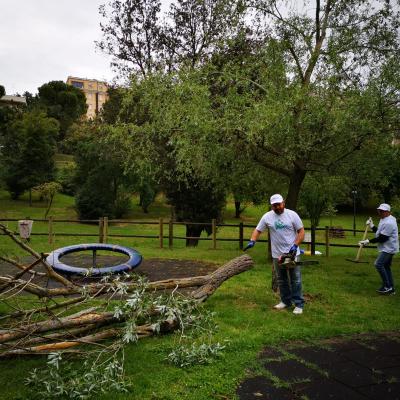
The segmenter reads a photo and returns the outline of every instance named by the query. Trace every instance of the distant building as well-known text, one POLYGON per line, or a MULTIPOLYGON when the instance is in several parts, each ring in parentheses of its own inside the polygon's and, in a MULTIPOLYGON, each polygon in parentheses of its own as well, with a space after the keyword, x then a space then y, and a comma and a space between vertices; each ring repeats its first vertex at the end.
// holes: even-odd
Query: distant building
POLYGON ((0 106, 6 105, 7 106, 11 106, 15 107, 26 106, 26 98, 21 96, 5 95, 0 98, 0 106))
POLYGON ((108 87, 106 82, 99 81, 94 79, 90 79, 73 77, 69 76, 66 83, 75 87, 82 89, 85 94, 86 98, 86 102, 88 106, 87 114, 86 114, 88 118, 93 118, 97 115, 108 98, 107 91, 108 87))

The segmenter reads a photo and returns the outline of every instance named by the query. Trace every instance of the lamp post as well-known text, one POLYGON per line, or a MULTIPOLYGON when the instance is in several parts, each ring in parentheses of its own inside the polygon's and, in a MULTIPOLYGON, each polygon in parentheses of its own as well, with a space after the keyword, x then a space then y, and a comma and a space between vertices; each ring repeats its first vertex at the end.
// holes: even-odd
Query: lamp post
POLYGON ((352 190, 353 200, 353 236, 357 235, 356 234, 356 219, 355 221, 356 215, 356 198, 357 192, 356 190, 352 190))

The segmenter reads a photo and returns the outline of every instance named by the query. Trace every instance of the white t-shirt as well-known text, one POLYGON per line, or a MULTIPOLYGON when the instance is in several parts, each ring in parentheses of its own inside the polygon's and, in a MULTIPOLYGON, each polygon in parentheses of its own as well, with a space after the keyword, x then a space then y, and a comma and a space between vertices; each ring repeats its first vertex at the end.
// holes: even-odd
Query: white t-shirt
POLYGON ((377 247, 379 252, 385 252, 390 254, 394 254, 399 252, 398 228, 396 218, 391 215, 381 219, 378 225, 377 232, 376 230, 375 236, 378 237, 380 233, 389 237, 388 240, 382 243, 377 242, 377 247))
MULTIPOLYGON (((273 258, 277 258, 281 255, 288 252, 294 243, 299 229, 303 228, 303 224, 299 216, 295 211, 285 208, 283 213, 279 215, 271 210, 263 215, 256 228, 258 231, 263 232, 268 228, 270 229, 270 233, 272 256, 273 258)), ((298 256, 300 254, 300 250, 298 247, 297 254, 298 256)))

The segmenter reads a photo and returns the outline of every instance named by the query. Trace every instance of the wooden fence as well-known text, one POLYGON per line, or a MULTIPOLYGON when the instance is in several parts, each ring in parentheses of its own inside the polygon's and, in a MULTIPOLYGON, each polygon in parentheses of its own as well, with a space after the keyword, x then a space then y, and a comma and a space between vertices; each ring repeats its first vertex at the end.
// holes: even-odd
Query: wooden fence
MULTIPOLYGON (((48 236, 49 244, 53 243, 53 239, 55 232, 54 225, 60 223, 90 224, 99 226, 95 233, 83 233, 59 232, 58 230, 56 236, 96 237, 99 243, 107 243, 110 238, 141 238, 158 240, 160 248, 164 248, 164 239, 168 239, 168 247, 173 248, 174 240, 196 239, 200 241, 211 241, 213 250, 217 248, 217 242, 238 242, 240 249, 243 249, 245 243, 249 238, 244 236, 244 229, 249 228, 254 229, 256 225, 249 225, 241 222, 237 224, 227 224, 217 223, 215 219, 208 223, 184 222, 178 222, 171 220, 165 220, 161 217, 158 222, 152 221, 110 220, 106 217, 99 218, 98 220, 72 220, 56 219, 50 217, 47 219, 31 219, 32 221, 46 223, 47 225, 47 232, 37 232, 34 228, 31 234, 33 236, 48 236), (109 227, 111 224, 138 225, 158 225, 158 235, 120 234, 109 234, 109 227), (174 233, 174 227, 179 225, 183 226, 190 225, 201 225, 211 227, 211 235, 208 237, 199 237, 177 236, 174 233), (218 236, 218 227, 226 227, 237 228, 237 238, 229 238, 218 236)), ((350 232, 354 235, 358 232, 363 233, 364 231, 326 226, 322 228, 309 228, 305 227, 306 233, 306 239, 303 243, 309 247, 312 254, 315 254, 315 246, 324 246, 325 250, 325 255, 329 257, 329 251, 330 247, 349 247, 358 248, 358 244, 350 244, 332 243, 330 239, 336 237, 343 237, 345 232, 350 232), (316 242, 316 233, 319 231, 324 231, 323 237, 324 241, 316 242), (340 235, 338 236, 338 231, 340 231, 340 235)), ((0 223, 7 222, 17 222, 21 219, 0 219, 0 223)), ((267 232, 267 238, 258 241, 268 243, 268 247, 270 247, 269 235, 267 232)))

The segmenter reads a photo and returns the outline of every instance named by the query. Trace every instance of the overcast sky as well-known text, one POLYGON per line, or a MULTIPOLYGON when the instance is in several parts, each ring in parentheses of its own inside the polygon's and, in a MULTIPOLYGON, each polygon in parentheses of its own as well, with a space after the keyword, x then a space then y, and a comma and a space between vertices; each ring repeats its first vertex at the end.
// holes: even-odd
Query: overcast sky
POLYGON ((0 0, 0 85, 4 86, 8 95, 27 91, 37 94, 37 88, 52 80, 59 80, 66 81, 68 76, 76 76, 110 81, 114 75, 109 67, 110 61, 109 57, 95 49, 94 40, 101 40, 100 19, 98 8, 106 0, 0 0))

